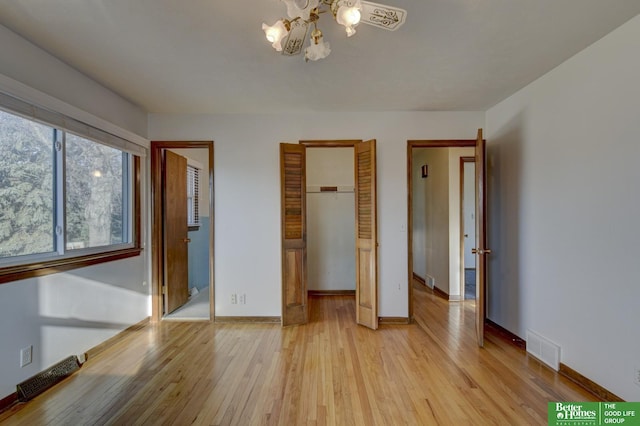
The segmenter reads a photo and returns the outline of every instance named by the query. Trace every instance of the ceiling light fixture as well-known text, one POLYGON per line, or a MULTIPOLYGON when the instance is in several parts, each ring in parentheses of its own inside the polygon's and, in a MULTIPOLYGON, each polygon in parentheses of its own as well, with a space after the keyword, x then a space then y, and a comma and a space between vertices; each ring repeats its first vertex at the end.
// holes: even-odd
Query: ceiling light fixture
POLYGON ((397 29, 406 21, 406 10, 361 0, 281 0, 286 4, 288 19, 282 18, 272 25, 261 24, 267 39, 275 50, 287 56, 292 56, 301 53, 311 27, 310 42, 305 51, 304 57, 306 61, 311 60, 315 61, 327 57, 331 51, 329 43, 323 40, 323 34, 317 24, 321 13, 331 12, 337 23, 344 26, 347 36, 350 37, 355 34, 358 24, 362 23, 393 31, 397 29))

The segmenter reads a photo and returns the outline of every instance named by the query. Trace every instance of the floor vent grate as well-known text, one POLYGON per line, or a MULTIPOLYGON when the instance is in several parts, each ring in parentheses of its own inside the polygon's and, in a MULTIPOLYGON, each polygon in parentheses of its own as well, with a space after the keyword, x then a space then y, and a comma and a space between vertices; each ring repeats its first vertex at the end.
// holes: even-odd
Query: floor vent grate
POLYGON ((433 276, 427 275, 426 276, 427 278, 425 283, 429 288, 433 289, 435 285, 435 279, 433 276))
POLYGON ((530 330, 527 330, 526 351, 558 372, 559 369, 560 357, 560 346, 559 346, 542 336, 530 330))
POLYGON ((72 374, 80 368, 81 364, 76 356, 70 356, 65 359, 45 370, 24 381, 17 385, 17 391, 18 399, 22 402, 27 401, 33 398, 43 392, 72 374))

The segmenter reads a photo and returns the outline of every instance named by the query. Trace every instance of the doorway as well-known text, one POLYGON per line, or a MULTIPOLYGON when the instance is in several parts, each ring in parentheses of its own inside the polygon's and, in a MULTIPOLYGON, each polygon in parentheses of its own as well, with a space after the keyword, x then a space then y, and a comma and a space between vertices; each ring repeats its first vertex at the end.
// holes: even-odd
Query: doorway
POLYGON ((462 193, 464 189, 463 174, 460 169, 464 164, 463 157, 473 156, 476 168, 475 172, 474 199, 476 230, 476 246, 471 249, 476 258, 476 289, 477 299, 474 303, 478 346, 484 345, 486 255, 491 251, 485 248, 485 226, 486 194, 484 164, 484 141, 481 128, 476 140, 420 140, 408 141, 407 148, 408 206, 408 277, 409 287, 408 308, 410 319, 414 321, 413 290, 414 280, 433 288, 433 292, 443 296, 450 301, 464 301, 464 232, 463 227, 464 201, 462 193))
MULTIPOLYGON (((377 303, 377 238, 376 167, 375 140, 368 141, 351 140, 347 141, 302 141, 298 144, 280 144, 281 179, 282 259, 282 326, 306 324, 309 316, 308 307, 308 252, 307 235, 308 231, 306 170, 307 166, 307 148, 321 147, 325 148, 336 147, 353 149, 354 201, 355 271, 356 323, 374 329, 378 328, 377 303)), ((338 185, 331 185, 331 192, 338 185)))
POLYGON ((460 193, 462 198, 460 205, 461 209, 460 216, 461 220, 460 224, 462 237, 461 242, 462 246, 461 250, 462 254, 461 262, 462 274, 460 292, 462 300, 476 300, 476 260, 472 249, 476 247, 475 216, 475 157, 460 157, 460 178, 461 188, 460 193))
POLYGON ((152 321, 167 320, 209 321, 214 318, 214 269, 213 150, 213 141, 153 141, 151 145, 151 168, 152 254, 152 321))
MULTIPOLYGON (((435 292, 450 301, 458 301, 463 300, 464 279, 463 252, 464 237, 461 225, 462 221, 463 198, 461 172, 460 168, 461 158, 474 154, 474 147, 417 147, 412 150, 412 208, 413 218, 411 234, 413 238, 413 274, 416 280, 423 282, 435 292)), ((474 197, 472 204, 475 213, 474 197)))
POLYGON ((355 296, 355 228, 354 169, 354 149, 350 147, 307 147, 306 152, 307 247, 308 269, 308 291, 310 296, 339 295, 355 296))

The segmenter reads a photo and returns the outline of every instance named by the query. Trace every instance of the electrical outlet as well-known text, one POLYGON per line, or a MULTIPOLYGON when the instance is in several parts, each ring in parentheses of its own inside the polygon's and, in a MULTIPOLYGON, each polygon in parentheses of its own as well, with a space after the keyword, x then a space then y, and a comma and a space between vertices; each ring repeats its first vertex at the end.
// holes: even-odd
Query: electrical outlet
POLYGON ((640 367, 636 367, 634 371, 634 383, 638 386, 640 386, 640 367))
POLYGON ((231 303, 233 304, 237 304, 237 294, 235 293, 234 292, 231 296, 231 303))
POLYGON ((20 350, 20 367, 24 367, 32 363, 32 352, 33 346, 29 346, 20 350))
POLYGON ((240 295, 240 304, 246 304, 246 294, 242 293, 244 294, 240 295))

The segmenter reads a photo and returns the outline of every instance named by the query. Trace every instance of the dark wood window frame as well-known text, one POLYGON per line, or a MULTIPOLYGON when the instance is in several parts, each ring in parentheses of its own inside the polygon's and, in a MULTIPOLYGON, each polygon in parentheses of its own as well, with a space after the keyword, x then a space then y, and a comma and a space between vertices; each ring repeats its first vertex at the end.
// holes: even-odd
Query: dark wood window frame
POLYGON ((129 247, 124 249, 110 250, 102 252, 82 255, 72 257, 56 258, 49 260, 39 260, 31 263, 4 267, 0 268, 0 284, 58 273, 88 266, 132 257, 139 256, 142 250, 141 245, 140 228, 141 224, 140 215, 140 157, 132 154, 133 164, 133 212, 132 216, 133 234, 133 247, 129 247))

